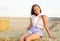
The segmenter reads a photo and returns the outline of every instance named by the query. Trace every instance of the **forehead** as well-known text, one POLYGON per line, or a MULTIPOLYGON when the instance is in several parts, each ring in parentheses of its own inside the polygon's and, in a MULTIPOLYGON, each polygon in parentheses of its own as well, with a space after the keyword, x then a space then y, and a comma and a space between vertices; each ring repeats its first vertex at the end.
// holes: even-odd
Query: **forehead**
POLYGON ((38 6, 34 6, 33 10, 34 9, 40 8, 38 6))

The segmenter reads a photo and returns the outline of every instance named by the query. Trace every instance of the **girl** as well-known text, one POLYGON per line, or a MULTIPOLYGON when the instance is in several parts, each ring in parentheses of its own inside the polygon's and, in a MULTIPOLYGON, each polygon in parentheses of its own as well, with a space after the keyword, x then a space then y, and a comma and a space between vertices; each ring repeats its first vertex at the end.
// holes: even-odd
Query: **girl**
POLYGON ((23 40, 28 41, 29 41, 37 39, 42 37, 43 35, 43 28, 45 28, 49 36, 50 37, 51 37, 50 34, 49 30, 47 26, 47 17, 46 16, 41 14, 41 7, 40 9, 39 5, 35 4, 32 6, 31 12, 30 23, 30 24, 28 25, 27 32, 20 37, 20 41, 25 41, 23 40))

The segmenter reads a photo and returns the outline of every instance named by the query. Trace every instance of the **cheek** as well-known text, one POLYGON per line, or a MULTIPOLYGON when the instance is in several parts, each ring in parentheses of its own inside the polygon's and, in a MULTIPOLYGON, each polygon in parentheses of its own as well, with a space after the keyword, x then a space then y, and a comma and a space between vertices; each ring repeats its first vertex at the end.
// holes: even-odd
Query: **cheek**
POLYGON ((40 10, 36 10, 36 11, 33 12, 36 13, 40 12, 40 10))
POLYGON ((34 11, 34 13, 37 13, 37 11, 34 11))

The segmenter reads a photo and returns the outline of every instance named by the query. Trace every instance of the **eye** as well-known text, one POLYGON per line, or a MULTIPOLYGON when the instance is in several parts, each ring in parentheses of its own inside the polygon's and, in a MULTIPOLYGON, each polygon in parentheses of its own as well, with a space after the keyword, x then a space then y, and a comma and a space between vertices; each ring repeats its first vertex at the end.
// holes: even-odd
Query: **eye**
POLYGON ((35 9, 34 11, 36 11, 35 9))
POLYGON ((38 9, 37 7, 34 11, 38 10, 38 9))
POLYGON ((38 8, 37 9, 38 11, 38 8))
POLYGON ((37 10, 39 9, 38 7, 37 10))

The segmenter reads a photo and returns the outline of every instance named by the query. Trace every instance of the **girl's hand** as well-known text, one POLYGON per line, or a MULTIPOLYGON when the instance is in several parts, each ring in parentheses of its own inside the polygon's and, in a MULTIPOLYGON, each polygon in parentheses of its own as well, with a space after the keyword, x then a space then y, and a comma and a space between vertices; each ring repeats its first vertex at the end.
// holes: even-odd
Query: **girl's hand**
POLYGON ((56 39, 56 37, 54 36, 51 38, 56 39))
POLYGON ((49 36, 49 38, 56 39, 56 37, 54 36, 49 36))
POLYGON ((49 38, 51 38, 53 37, 49 35, 49 38))

